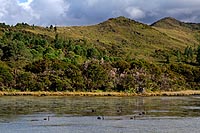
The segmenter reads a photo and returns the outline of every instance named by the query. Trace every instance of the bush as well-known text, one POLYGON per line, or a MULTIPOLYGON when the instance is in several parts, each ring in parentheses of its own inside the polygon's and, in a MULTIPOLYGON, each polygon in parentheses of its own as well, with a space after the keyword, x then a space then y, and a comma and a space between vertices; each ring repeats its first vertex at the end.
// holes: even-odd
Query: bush
POLYGON ((4 84, 2 85, 9 87, 7 86, 11 86, 9 85, 13 82, 14 78, 11 72, 11 70, 7 65, 0 61, 0 84, 4 84))

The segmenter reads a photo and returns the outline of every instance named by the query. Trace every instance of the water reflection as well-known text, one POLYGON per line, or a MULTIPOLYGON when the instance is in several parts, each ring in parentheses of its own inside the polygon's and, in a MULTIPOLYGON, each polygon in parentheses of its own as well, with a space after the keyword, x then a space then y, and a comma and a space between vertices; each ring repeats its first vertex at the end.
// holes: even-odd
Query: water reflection
POLYGON ((0 97, 0 115, 2 119, 4 117, 11 118, 15 117, 19 115, 24 115, 40 113, 45 113, 61 115, 68 114, 82 116, 121 116, 132 115, 140 113, 145 112, 145 115, 158 117, 163 116, 175 116, 179 117, 190 116, 199 116, 200 104, 200 97, 0 97))
POLYGON ((190 97, 0 97, 0 129, 4 132, 8 131, 11 132, 29 132, 34 133, 43 131, 48 133, 59 132, 69 132, 73 131, 78 133, 90 131, 99 133, 104 132, 114 132, 118 133, 125 132, 188 132, 195 132, 200 130, 198 123, 200 120, 200 97, 196 96, 192 96, 190 97))

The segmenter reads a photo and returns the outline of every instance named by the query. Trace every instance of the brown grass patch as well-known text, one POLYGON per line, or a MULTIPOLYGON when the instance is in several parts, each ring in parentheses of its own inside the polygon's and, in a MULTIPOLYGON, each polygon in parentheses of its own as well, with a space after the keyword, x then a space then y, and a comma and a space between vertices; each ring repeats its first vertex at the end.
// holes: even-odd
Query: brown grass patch
POLYGON ((149 92, 138 94, 134 93, 116 92, 47 92, 43 91, 39 92, 14 92, 16 91, 10 92, 2 91, 0 92, 0 96, 115 96, 119 97, 132 96, 183 96, 196 95, 200 95, 200 91, 198 90, 187 90, 185 91, 167 92, 149 92))

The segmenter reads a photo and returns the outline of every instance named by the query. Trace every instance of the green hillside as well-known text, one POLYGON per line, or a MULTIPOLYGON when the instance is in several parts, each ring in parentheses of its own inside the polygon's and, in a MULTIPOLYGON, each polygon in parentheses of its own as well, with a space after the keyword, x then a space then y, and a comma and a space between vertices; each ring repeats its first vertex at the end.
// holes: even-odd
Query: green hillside
POLYGON ((173 18, 167 17, 168 18, 164 18, 152 24, 153 27, 161 32, 166 34, 175 40, 187 45, 192 46, 197 46, 199 43, 199 32, 198 28, 199 24, 185 23, 177 20, 173 18))
MULTIPOLYGON (((91 42, 97 47, 104 48, 109 51, 114 51, 113 47, 117 47, 121 49, 118 54, 114 56, 116 56, 125 57, 130 56, 133 58, 138 58, 151 60, 155 60, 156 59, 151 57, 152 53, 157 49, 162 50, 182 50, 189 45, 189 46, 194 45, 190 42, 180 41, 175 38, 171 37, 170 35, 166 34, 159 30, 155 28, 135 21, 122 17, 117 17, 119 18, 110 19, 107 21, 94 26, 72 27, 62 27, 58 28, 58 32, 62 34, 62 36, 80 39, 80 38, 85 39, 91 42)), ((196 40, 192 38, 193 42, 197 44, 196 40)), ((112 55, 114 54, 113 52, 112 55)))
POLYGON ((200 61, 198 59, 200 52, 198 49, 200 38, 199 24, 181 22, 173 18, 165 18, 156 22, 149 26, 124 17, 112 18, 106 21, 96 25, 86 26, 58 27, 51 26, 47 27, 31 26, 25 23, 18 24, 15 26, 10 26, 3 23, 0 24, 0 90, 41 91, 116 91, 137 92, 138 87, 144 87, 147 91, 166 90, 199 89, 200 72, 198 65, 200 61))

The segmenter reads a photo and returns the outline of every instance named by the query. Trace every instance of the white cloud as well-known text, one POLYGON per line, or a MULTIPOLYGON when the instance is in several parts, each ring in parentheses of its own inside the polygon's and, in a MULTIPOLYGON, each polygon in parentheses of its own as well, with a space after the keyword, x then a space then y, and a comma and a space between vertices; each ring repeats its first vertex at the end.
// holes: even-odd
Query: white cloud
POLYGON ((97 0, 86 0, 87 5, 89 6, 93 6, 99 1, 97 0))
POLYGON ((47 25, 54 24, 64 24, 64 22, 68 8, 69 8, 69 4, 63 0, 33 0, 29 5, 31 8, 33 13, 38 16, 35 20, 32 20, 37 24, 47 25))
POLYGON ((26 22, 30 24, 43 25, 57 24, 58 25, 80 25, 93 24, 98 23, 107 19, 111 17, 123 16, 138 20, 147 23, 151 23, 163 17, 169 16, 174 17, 181 20, 187 21, 200 22, 200 0, 163 0, 153 0, 149 1, 143 0, 85 0, 27 0, 23 3, 22 0, 0 0, 0 21, 5 22, 9 24, 15 24, 19 22, 26 22))
POLYGON ((145 17, 145 13, 140 9, 135 7, 128 7, 126 10, 127 13, 129 14, 130 18, 136 19, 140 19, 145 17))
POLYGON ((68 9, 69 5, 65 0, 29 0, 26 2, 24 2, 22 3, 17 0, 0 0, 1 5, 0 6, 0 20, 9 24, 15 24, 19 22, 26 22, 32 24, 42 25, 57 24, 65 24, 64 19, 65 21, 65 16, 68 9))
POLYGON ((6 22, 7 23, 12 24, 23 21, 26 21, 29 15, 27 13, 19 4, 17 0, 0 0, 0 21, 6 22))
POLYGON ((18 5, 25 9, 30 10, 31 9, 30 4, 34 1, 32 0, 27 0, 26 2, 22 2, 18 1, 18 5))

